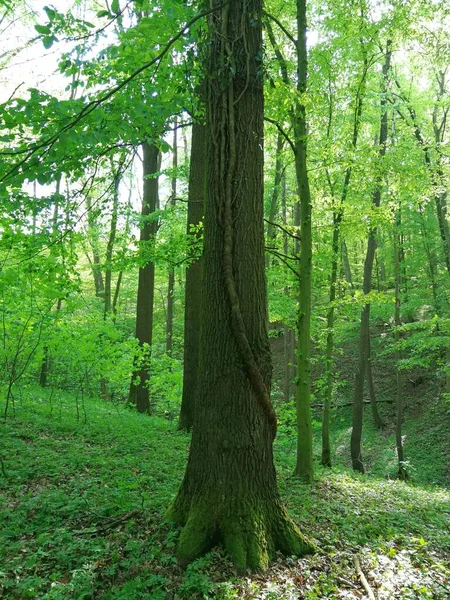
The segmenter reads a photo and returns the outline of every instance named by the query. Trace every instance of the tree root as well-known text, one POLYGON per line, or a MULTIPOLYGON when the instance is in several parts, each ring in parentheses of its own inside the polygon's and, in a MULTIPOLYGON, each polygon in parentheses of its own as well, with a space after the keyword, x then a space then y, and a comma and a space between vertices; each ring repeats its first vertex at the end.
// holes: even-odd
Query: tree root
MULTIPOLYGON (((182 568, 212 548, 216 544, 221 543, 225 548, 235 566, 241 571, 248 569, 265 571, 268 567, 270 562, 278 549, 285 554, 298 556, 315 553, 317 549, 314 544, 303 535, 287 513, 282 507, 278 507, 274 515, 269 514, 263 509, 246 509, 245 514, 235 515, 228 513, 221 516, 198 506, 190 508, 188 517, 181 532, 176 553, 178 562, 182 568)), ((166 515, 167 519, 180 523, 173 506, 166 515)))

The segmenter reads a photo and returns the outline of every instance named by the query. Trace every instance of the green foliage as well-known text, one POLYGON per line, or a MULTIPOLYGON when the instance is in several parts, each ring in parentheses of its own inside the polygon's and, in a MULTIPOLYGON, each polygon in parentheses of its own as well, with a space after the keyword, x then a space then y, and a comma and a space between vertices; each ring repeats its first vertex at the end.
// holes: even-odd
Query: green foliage
POLYGON ((373 586, 385 597, 445 599, 450 565, 446 564, 449 548, 445 520, 450 504, 449 494, 443 489, 354 474, 343 468, 321 472, 311 488, 290 478, 295 456, 283 425, 275 444, 283 499, 301 528, 312 532, 326 553, 299 559, 277 560, 267 575, 238 576, 226 557, 217 550, 198 560, 182 573, 173 558, 178 532, 167 529, 161 519, 181 480, 189 439, 166 420, 139 415, 122 407, 92 399, 86 405, 87 423, 77 422, 74 394, 56 394, 50 400, 50 392, 31 388, 25 390, 14 420, 6 420, 1 429, 0 517, 3 525, 0 532, 0 588, 3 599, 34 598, 66 600, 93 597, 126 600, 134 597, 167 600, 219 600, 267 598, 283 600, 300 597, 315 599, 346 593, 348 582, 359 589, 351 557, 357 552, 373 586), (51 404, 61 407, 58 415, 51 404))

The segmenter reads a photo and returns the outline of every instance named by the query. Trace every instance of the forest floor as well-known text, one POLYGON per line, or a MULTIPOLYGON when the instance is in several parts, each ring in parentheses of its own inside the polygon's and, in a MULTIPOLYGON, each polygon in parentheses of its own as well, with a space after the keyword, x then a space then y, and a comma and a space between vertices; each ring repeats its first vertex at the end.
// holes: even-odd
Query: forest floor
POLYGON ((356 556, 377 599, 420 598, 448 599, 450 595, 450 491, 445 488, 447 460, 439 443, 432 447, 435 436, 423 420, 404 430, 411 436, 418 435, 407 447, 412 466, 413 482, 403 483, 390 478, 396 467, 391 434, 375 432, 367 419, 365 451, 372 468, 371 475, 359 476, 347 468, 348 416, 339 412, 334 415, 333 448, 338 467, 325 471, 317 467, 317 479, 310 488, 291 478, 295 457, 295 438, 286 417, 275 446, 280 489, 288 509, 303 531, 315 540, 324 553, 300 559, 279 556, 265 574, 238 574, 220 550, 215 550, 182 571, 177 565, 174 554, 178 532, 167 527, 161 520, 183 477, 190 437, 177 431, 175 421, 139 415, 129 410, 90 399, 79 405, 72 394, 50 394, 30 387, 16 403, 16 416, 0 424, 0 598, 9 599, 67 600, 72 599, 144 600, 233 599, 282 600, 369 597, 355 571, 354 560, 356 556))

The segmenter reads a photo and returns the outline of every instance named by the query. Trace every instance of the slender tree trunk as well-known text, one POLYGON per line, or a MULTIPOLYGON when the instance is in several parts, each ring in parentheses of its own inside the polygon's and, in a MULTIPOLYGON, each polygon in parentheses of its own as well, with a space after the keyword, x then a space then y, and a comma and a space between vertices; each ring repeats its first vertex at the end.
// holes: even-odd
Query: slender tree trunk
POLYGON ((91 262, 93 275, 94 279, 95 293, 97 297, 104 297, 104 282, 101 268, 101 264, 99 244, 99 239, 97 223, 97 219, 89 195, 86 196, 86 202, 89 240, 92 251, 92 260, 91 262))
POLYGON ((367 372, 367 380, 370 402, 372 415, 375 425, 378 429, 382 430, 384 425, 379 413, 376 398, 375 385, 374 387, 372 364, 372 356, 371 345, 370 332, 369 330, 368 343, 367 372))
POLYGON ((105 262, 105 283, 104 298, 105 302, 104 311, 105 320, 112 310, 112 258, 117 229, 118 209, 120 176, 119 173, 114 174, 114 187, 113 202, 109 235, 106 249, 105 262))
POLYGON ((207 67, 208 178, 205 214, 203 297, 199 373, 191 448, 186 473, 178 494, 167 516, 182 527, 177 550, 178 561, 184 564, 194 559, 220 540, 239 569, 265 569, 277 548, 288 554, 301 554, 313 550, 287 514, 279 498, 273 461, 272 446, 276 428, 276 419, 270 401, 271 358, 266 325, 267 317, 264 264, 263 181, 263 85, 260 59, 262 47, 261 0, 230 0, 209 18, 209 59, 207 67), (217 86, 217 73, 223 74, 217 86))
MULTIPOLYGON (((370 304, 365 304, 361 314, 359 338, 359 355, 358 368, 355 379, 355 385, 351 441, 351 456, 353 469, 364 473, 361 450, 361 444, 363 421, 363 404, 364 382, 369 354, 370 332, 369 328, 370 312, 370 304)), ((391 56, 391 42, 388 40, 383 68, 383 79, 381 101, 381 118, 379 138, 379 161, 382 162, 385 155, 388 131, 388 117, 386 96, 391 56)), ((366 256, 364 265, 363 282, 363 295, 369 294, 372 288, 372 273, 376 247, 376 238, 377 228, 372 227, 369 232, 366 256)), ((372 202, 377 209, 380 205, 381 196, 382 172, 378 176, 372 202)))
MULTIPOLYGON (((58 234, 59 208, 60 200, 60 192, 61 178, 59 177, 56 182, 55 197, 52 221, 52 228, 53 238, 55 241, 58 234)), ((42 388, 47 386, 48 377, 50 366, 50 358, 48 345, 45 345, 43 349, 43 354, 40 371, 39 380, 39 384, 42 388)), ((60 297, 57 302, 56 312, 60 312, 62 301, 60 297)), ((51 246, 51 252, 53 252, 55 246, 51 246)))
MULTIPOLYGON (((323 466, 331 467, 331 448, 329 436, 330 432, 330 415, 333 392, 333 364, 334 342, 334 326, 336 291, 338 274, 340 232, 344 207, 348 193, 353 169, 350 165, 345 172, 343 188, 339 204, 333 208, 333 218, 332 257, 331 267, 329 299, 329 306, 327 314, 326 368, 326 389, 322 427, 322 453, 321 462, 323 466)), ((361 81, 358 87, 354 111, 352 143, 351 147, 353 151, 356 150, 360 125, 368 64, 366 54, 364 52, 364 66, 361 81)), ((344 266, 348 274, 352 293, 350 264, 344 266)), ((344 240, 340 246, 345 249, 347 264, 348 258, 344 240)), ((333 188, 330 177, 327 172, 330 188, 333 194, 333 188)), ((329 127, 331 129, 331 108, 329 127)))
POLYGON ((140 345, 144 349, 145 355, 140 361, 132 377, 129 396, 129 403, 136 405, 138 412, 145 413, 150 411, 149 385, 150 381, 150 368, 149 364, 152 341, 153 317, 154 285, 155 268, 152 259, 147 256, 153 246, 157 228, 157 221, 148 219, 156 209, 158 198, 158 160, 159 150, 155 145, 148 142, 143 142, 143 173, 144 179, 143 188, 142 215, 143 220, 140 233, 140 248, 141 254, 144 258, 144 263, 139 269, 136 314, 136 336, 140 345))
MULTIPOLYGON (((294 356, 295 335, 293 331, 286 323, 283 328, 284 344, 284 376, 283 395, 285 403, 290 401, 291 385, 295 377, 295 354, 294 356)), ((283 224, 287 225, 286 186, 286 174, 283 170, 281 181, 281 192, 282 214, 283 224)), ((287 256, 289 252, 289 242, 287 233, 283 231, 283 250, 285 255, 287 256)), ((289 297, 289 289, 287 286, 284 291, 286 297, 289 297)))
POLYGON ((341 244, 341 249, 342 259, 344 267, 344 274, 351 296, 354 296, 354 290, 353 281, 350 263, 349 259, 347 245, 344 239, 341 244))
MULTIPOLYGON (((283 172, 282 153, 284 142, 284 137, 278 132, 277 142, 274 183, 269 211, 267 229, 267 245, 272 247, 275 237, 274 224, 277 208, 282 176, 283 172)), ((266 252, 266 268, 269 268, 270 264, 270 253, 266 252)))
MULTIPOLYGON (((168 356, 172 356, 173 342, 174 307, 174 297, 175 275, 174 268, 170 267, 168 282, 167 305, 166 334, 166 352, 168 356)), ((171 184, 172 191, 170 204, 175 207, 177 191, 177 177, 176 170, 178 166, 177 127, 177 117, 174 120, 173 144, 172 153, 172 162, 173 174, 171 184)))
MULTIPOLYGON (((405 462, 402 435, 403 407, 403 384, 401 371, 398 369, 401 356, 398 347, 395 352, 395 357, 397 369, 396 372, 396 445, 398 460, 398 478, 402 480, 407 480, 407 472, 405 466, 405 462)), ((394 317, 395 327, 395 343, 398 344, 400 339, 401 311, 401 258, 400 245, 401 209, 399 209, 396 216, 394 236, 394 256, 395 278, 395 313, 394 317)))
MULTIPOLYGON (((314 476, 313 465, 312 438, 312 423, 310 401, 310 385, 311 373, 310 356, 311 352, 310 343, 312 248, 312 207, 308 173, 307 168, 307 138, 306 109, 304 104, 297 100, 295 110, 294 124, 295 142, 295 163, 298 186, 300 194, 301 213, 299 274, 300 272, 297 353, 296 396, 298 433, 297 442, 297 457, 294 475, 306 482, 312 482, 314 476)), ((307 92, 307 57, 306 34, 307 30, 306 13, 306 0, 297 0, 297 29, 298 33, 297 50, 297 90, 300 98, 307 92)))
MULTIPOLYGON (((405 102, 414 130, 415 137, 424 154, 425 163, 430 174, 431 183, 433 188, 436 213, 442 245, 443 253, 447 271, 450 276, 450 230, 447 218, 447 196, 446 179, 441 166, 441 156, 439 152, 434 165, 432 160, 430 147, 425 138, 419 125, 415 111, 408 99, 404 96, 398 80, 394 80, 400 92, 400 96, 405 102)), ((433 116, 433 125, 436 147, 441 143, 441 128, 437 126, 436 110, 433 116)), ((438 98, 442 97, 444 91, 441 86, 438 98)), ((400 116, 405 119, 404 115, 400 111, 400 116)))
MULTIPOLYGON (((183 389, 182 400, 179 421, 179 429, 191 430, 193 423, 197 383, 201 321, 202 283, 202 258, 192 261, 187 269, 186 274, 185 304, 183 389)), ((206 126, 195 122, 192 128, 192 138, 189 181, 187 226, 187 234, 194 240, 198 238, 198 226, 203 219, 206 177, 206 126)))

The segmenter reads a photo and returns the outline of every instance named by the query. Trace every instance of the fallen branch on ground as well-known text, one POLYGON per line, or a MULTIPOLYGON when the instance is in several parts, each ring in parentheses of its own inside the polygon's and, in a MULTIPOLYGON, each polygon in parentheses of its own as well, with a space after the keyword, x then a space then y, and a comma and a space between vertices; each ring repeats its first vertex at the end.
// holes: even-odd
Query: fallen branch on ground
POLYGON ((361 568, 360 561, 358 555, 354 555, 354 563, 357 575, 359 576, 361 583, 369 597, 369 600, 375 600, 375 596, 363 572, 361 568))

